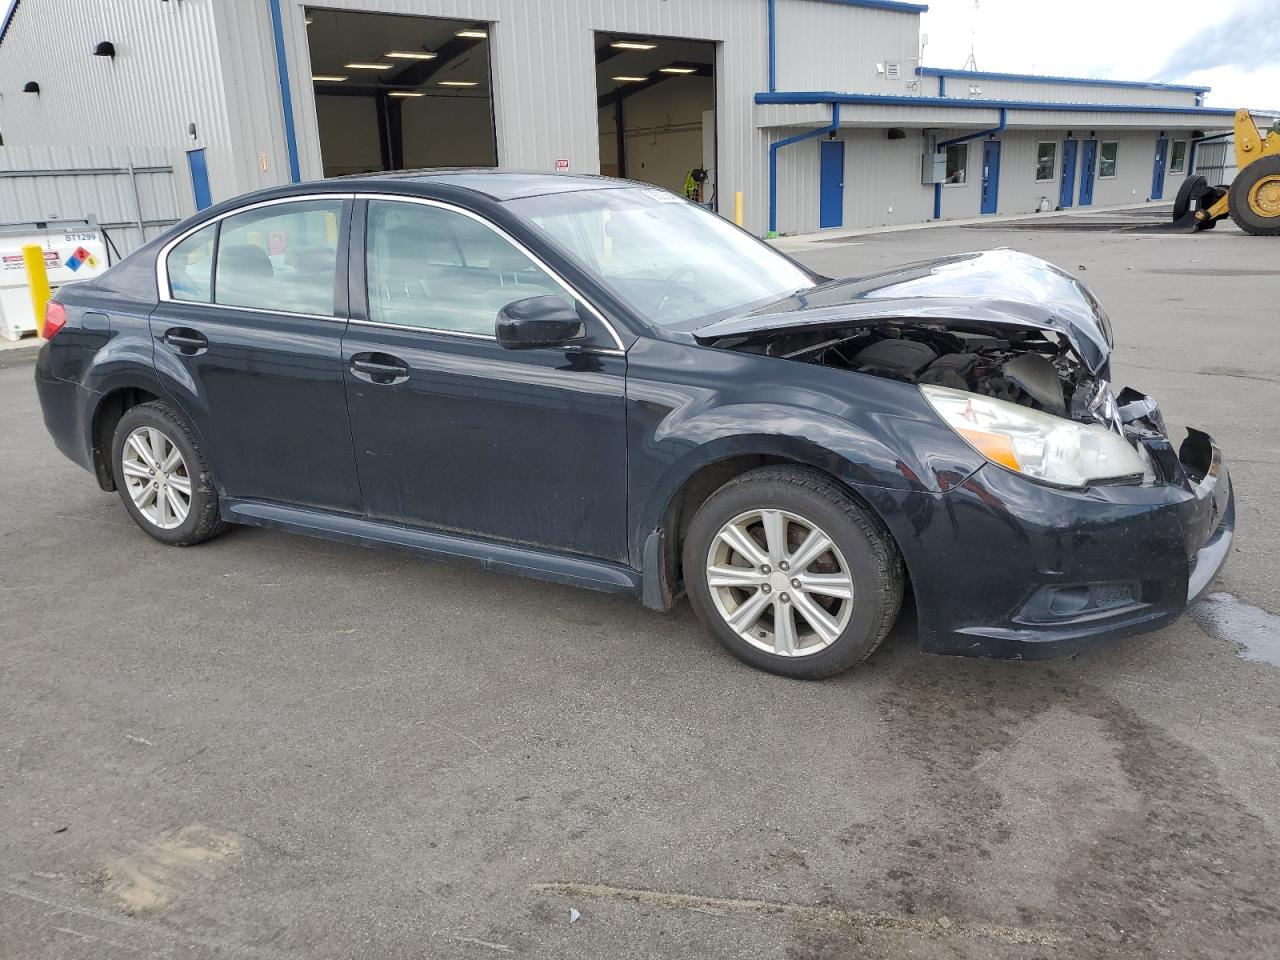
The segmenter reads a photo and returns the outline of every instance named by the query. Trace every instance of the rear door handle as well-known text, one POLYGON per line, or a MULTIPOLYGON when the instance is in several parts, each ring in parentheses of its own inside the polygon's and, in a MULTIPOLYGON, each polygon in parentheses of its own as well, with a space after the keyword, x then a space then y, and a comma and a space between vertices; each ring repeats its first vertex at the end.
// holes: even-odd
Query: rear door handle
POLYGON ((361 353, 351 356, 350 367, 353 375, 367 382, 380 385, 394 385, 407 381, 410 370, 408 364, 396 357, 381 353, 361 353))
POLYGON ((208 341, 205 336, 191 328, 171 328, 164 333, 163 338, 164 342, 175 349, 182 355, 191 356, 201 353, 208 348, 208 341))

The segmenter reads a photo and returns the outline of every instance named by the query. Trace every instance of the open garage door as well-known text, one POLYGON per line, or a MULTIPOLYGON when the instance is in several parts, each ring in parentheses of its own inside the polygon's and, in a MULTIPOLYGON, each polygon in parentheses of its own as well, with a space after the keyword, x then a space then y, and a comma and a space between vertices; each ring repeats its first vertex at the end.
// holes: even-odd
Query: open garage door
POLYGON ((497 162, 490 77, 489 24, 472 21, 307 8, 307 30, 324 176, 443 166, 495 166, 497 162))
POLYGON ((716 43, 665 37, 596 33, 596 74, 601 173, 655 184, 689 196, 715 209, 716 151, 715 71, 716 43))

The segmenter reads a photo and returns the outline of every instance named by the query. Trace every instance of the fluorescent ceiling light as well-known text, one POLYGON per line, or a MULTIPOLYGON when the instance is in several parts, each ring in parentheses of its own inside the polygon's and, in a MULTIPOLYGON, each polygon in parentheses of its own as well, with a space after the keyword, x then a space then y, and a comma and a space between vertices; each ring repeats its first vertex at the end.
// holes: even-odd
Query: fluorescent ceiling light
POLYGON ((390 63, 372 62, 351 62, 343 65, 348 69, 373 70, 384 70, 389 69, 394 65, 390 63))
POLYGON ((456 32, 455 36, 460 38, 477 39, 487 39, 487 31, 478 29, 465 29, 456 32))
POLYGON ((696 72, 696 68, 690 67, 668 66, 660 68, 659 72, 671 74, 692 74, 696 72))
POLYGON ((651 50, 656 48, 658 44, 650 42, 621 40, 617 41, 611 42, 610 46, 617 49, 634 50, 651 50))
POLYGON ((345 81, 349 78, 344 75, 312 75, 312 80, 315 82, 340 82, 345 81))
POLYGON ((392 97, 407 98, 411 98, 422 97, 426 95, 424 92, 418 91, 391 91, 388 95, 392 97))
POLYGON ((383 55, 388 58, 400 59, 423 60, 435 59, 438 55, 433 52, 421 51, 423 52, 407 51, 389 51, 383 55))
POLYGON ((615 76, 611 78, 615 81, 624 82, 642 82, 647 80, 648 76, 615 76))
POLYGON ((439 81, 439 85, 450 87, 473 87, 477 86, 478 82, 474 81, 447 80, 445 81, 439 81))

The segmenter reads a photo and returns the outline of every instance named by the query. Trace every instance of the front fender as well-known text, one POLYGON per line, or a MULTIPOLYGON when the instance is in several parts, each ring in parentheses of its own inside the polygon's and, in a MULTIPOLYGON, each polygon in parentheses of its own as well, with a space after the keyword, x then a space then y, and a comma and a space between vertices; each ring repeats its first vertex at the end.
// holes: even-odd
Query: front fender
POLYGON ((961 483, 982 465, 982 459, 935 415, 914 385, 782 359, 674 343, 642 340, 628 355, 628 418, 633 557, 640 563, 646 537, 661 529, 671 504, 689 480, 714 463, 742 456, 765 456, 808 465, 827 472, 859 492, 878 509, 886 501, 875 492, 935 496, 961 483), (680 382, 673 382, 672 371, 680 372, 680 382))

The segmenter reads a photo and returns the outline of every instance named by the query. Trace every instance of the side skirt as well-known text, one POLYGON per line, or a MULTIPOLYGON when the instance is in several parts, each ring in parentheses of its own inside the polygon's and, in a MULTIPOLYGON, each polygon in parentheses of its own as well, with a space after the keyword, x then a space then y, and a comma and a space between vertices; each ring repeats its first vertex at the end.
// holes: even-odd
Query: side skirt
POLYGON ((641 578, 637 572, 615 564, 508 544, 476 539, 457 534, 405 527, 359 517, 324 512, 260 501, 222 499, 220 516, 227 522, 270 528, 373 548, 398 550, 436 559, 468 562, 485 569, 600 591, 640 596, 641 578))

